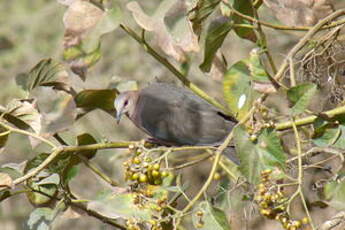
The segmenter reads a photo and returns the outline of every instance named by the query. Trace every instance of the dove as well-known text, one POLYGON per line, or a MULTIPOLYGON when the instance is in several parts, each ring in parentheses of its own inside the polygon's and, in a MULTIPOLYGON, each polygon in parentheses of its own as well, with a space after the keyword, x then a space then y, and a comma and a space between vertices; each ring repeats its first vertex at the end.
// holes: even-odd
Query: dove
POLYGON ((209 145, 216 146, 221 144, 232 129, 236 123, 235 119, 223 113, 217 108, 198 96, 188 89, 168 83, 153 83, 142 89, 134 91, 126 91, 119 94, 114 101, 114 106, 116 110, 116 119, 118 124, 124 114, 140 129, 153 138, 153 140, 163 145, 180 146, 186 145, 199 146, 205 146, 209 145))

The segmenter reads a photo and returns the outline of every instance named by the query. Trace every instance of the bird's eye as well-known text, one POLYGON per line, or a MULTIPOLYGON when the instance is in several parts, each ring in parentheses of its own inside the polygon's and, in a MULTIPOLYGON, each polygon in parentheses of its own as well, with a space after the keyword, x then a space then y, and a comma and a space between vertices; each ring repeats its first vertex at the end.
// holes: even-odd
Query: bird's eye
POLYGON ((124 106, 127 106, 128 105, 128 101, 126 100, 124 104, 124 106))

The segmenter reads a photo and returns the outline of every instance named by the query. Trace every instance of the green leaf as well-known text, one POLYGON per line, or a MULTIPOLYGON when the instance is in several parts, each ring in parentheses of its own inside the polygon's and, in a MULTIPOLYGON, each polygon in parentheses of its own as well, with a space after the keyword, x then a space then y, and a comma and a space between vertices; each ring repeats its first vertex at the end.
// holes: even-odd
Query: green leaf
MULTIPOLYGON (((228 0, 229 4, 236 10, 245 15, 253 17, 254 15, 253 9, 251 4, 249 1, 237 0, 228 0)), ((235 27, 234 30, 237 35, 241 38, 243 38, 249 40, 253 42, 256 42, 257 38, 253 29, 251 28, 235 27)), ((230 19, 232 19, 235 24, 245 24, 252 25, 252 23, 233 13, 230 13, 230 19)), ((227 10, 223 10, 223 12, 226 11, 227 10)))
POLYGON ((247 114, 252 107, 254 101, 259 95, 259 93, 253 90, 251 80, 250 71, 246 60, 243 60, 236 63, 232 66, 230 68, 226 73, 224 77, 223 85, 224 91, 224 96, 232 113, 232 114, 237 120, 241 120, 242 117, 247 114))
POLYGON ((16 80, 17 84, 21 86, 25 90, 29 92, 35 88, 40 86, 44 86, 53 87, 53 89, 69 91, 69 76, 65 69, 65 67, 59 62, 50 58, 42 60, 32 68, 28 74, 21 74, 17 76, 16 80))
POLYGON ((64 180, 66 184, 70 182, 73 178, 77 176, 80 170, 80 167, 78 166, 75 166, 68 168, 66 171, 64 178, 64 180))
POLYGON ((49 176, 43 179, 36 183, 37 185, 52 184, 58 185, 60 182, 60 176, 56 173, 54 173, 49 176))
POLYGON ((90 111, 98 108, 99 109, 112 113, 115 109, 114 108, 114 101, 118 93, 119 92, 115 89, 101 89, 99 90, 84 90, 80 92, 76 95, 74 99, 77 106, 77 108, 82 108, 87 111, 90 111))
POLYGON ((261 131, 261 133, 257 134, 257 140, 253 140, 247 132, 243 126, 237 126, 234 130, 234 141, 237 154, 240 159, 240 165, 239 167, 244 176, 248 179, 249 182, 254 184, 258 183, 261 171, 267 169, 271 169, 277 167, 284 168, 286 157, 279 138, 274 130, 270 129, 265 129, 261 131))
POLYGON ((47 230, 51 229, 50 225, 54 218, 54 211, 50 208, 37 208, 32 212, 31 213, 29 219, 27 223, 28 225, 30 230, 47 230))
POLYGON ((51 203, 50 202, 55 200, 55 199, 51 197, 56 197, 58 191, 58 187, 54 184, 50 184, 38 185, 34 182, 31 180, 32 181, 28 181, 27 186, 31 189, 35 191, 26 192, 27 197, 31 204, 41 206, 47 206, 51 203))
MULTIPOLYGON (((97 142, 95 138, 91 135, 87 133, 83 133, 85 134, 78 135, 77 138, 77 145, 79 146, 92 144, 96 144, 97 142)), ((85 150, 83 151, 77 151, 76 154, 86 157, 88 159, 90 159, 94 157, 97 151, 98 150, 85 150)))
POLYGON ((345 181, 343 178, 342 180, 332 181, 327 183, 324 188, 324 193, 327 200, 329 200, 328 204, 332 207, 333 207, 339 210, 344 210, 345 208, 345 181))
POLYGON ((0 167, 0 172, 6 173, 11 176, 12 179, 16 179, 22 176, 23 176, 23 164, 11 163, 7 163, 9 164, 5 164, 0 167))
POLYGON ((228 18, 224 17, 219 17, 212 21, 209 26, 207 32, 205 42, 204 54, 204 58, 202 64, 198 67, 204 72, 208 72, 211 70, 212 62, 215 56, 217 51, 221 46, 223 43, 225 38, 232 28, 232 24, 228 18))
POLYGON ((151 219, 153 212, 148 208, 139 207, 135 201, 136 194, 130 193, 125 193, 123 194, 107 194, 103 195, 100 199, 91 201, 88 204, 88 209, 98 212, 100 214, 109 218, 117 218, 121 217, 126 219, 133 218, 139 221, 147 221, 151 219))
POLYGON ((292 102, 293 108, 292 106, 291 111, 292 115, 297 115, 303 112, 307 107, 316 91, 317 87, 315 84, 311 83, 306 83, 290 88, 287 92, 288 99, 292 102))
POLYGON ((216 207, 211 206, 208 202, 204 201, 198 205, 192 217, 193 223, 193 224, 197 229, 208 230, 230 230, 231 228, 224 212, 220 209, 216 207), (204 213, 203 214, 202 218, 196 214, 198 212, 196 211, 200 211, 204 213))
POLYGON ((200 36, 202 29, 202 24, 215 9, 221 1, 219 0, 199 0, 196 4, 196 6, 188 13, 192 13, 189 19, 192 23, 193 31, 199 36, 200 36))
POLYGON ((313 139, 314 144, 315 144, 322 147, 326 147, 331 146, 336 148, 345 149, 345 125, 338 125, 340 126, 326 128, 326 129, 323 133, 323 135, 313 139))

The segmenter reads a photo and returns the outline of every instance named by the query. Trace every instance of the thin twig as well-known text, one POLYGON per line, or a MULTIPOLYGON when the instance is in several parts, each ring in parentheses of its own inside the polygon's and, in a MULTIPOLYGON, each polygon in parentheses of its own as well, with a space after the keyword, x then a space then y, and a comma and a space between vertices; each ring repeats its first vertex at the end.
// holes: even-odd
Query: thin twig
MULTIPOLYGON (((298 119, 297 118, 294 122, 295 125, 298 126, 308 125, 313 123, 318 117, 319 116, 313 115, 302 118, 298 119)), ((344 114, 345 114, 345 106, 341 106, 334 109, 323 112, 321 114, 326 117, 331 118, 337 115, 344 114)), ((285 121, 287 122, 283 122, 276 124, 274 126, 276 130, 283 130, 292 128, 293 124, 293 122, 289 121, 285 121)))
POLYGON ((296 191, 293 195, 289 200, 289 207, 290 205, 290 204, 297 194, 299 194, 306 213, 310 222, 310 224, 313 230, 315 230, 314 224, 308 209, 303 192, 302 188, 303 182, 303 173, 302 158, 302 154, 301 143, 298 131, 296 126, 293 120, 292 121, 293 129, 295 136, 297 149, 298 155, 298 187, 296 191))
POLYGON ((38 134, 27 131, 20 129, 12 127, 8 125, 3 121, 0 121, 0 126, 4 127, 6 129, 11 132, 22 134, 24 135, 33 137, 47 144, 53 148, 55 148, 58 146, 54 144, 54 143, 43 137, 42 137, 39 135, 38 134))
POLYGON ((25 176, 20 177, 13 181, 13 185, 17 185, 35 176, 49 165, 59 154, 63 152, 63 148, 61 147, 57 147, 42 163, 31 171, 24 175, 25 176))

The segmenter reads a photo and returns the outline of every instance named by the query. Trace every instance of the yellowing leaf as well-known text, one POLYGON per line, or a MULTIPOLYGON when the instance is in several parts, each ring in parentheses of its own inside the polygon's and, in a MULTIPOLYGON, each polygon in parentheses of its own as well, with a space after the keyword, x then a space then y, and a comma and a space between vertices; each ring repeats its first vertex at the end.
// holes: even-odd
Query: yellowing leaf
POLYGON ((230 69, 225 73, 223 84, 225 100, 226 100, 231 111, 234 116, 239 120, 248 113, 248 112, 252 107, 254 101, 260 94, 252 89, 251 77, 250 76, 250 71, 245 61, 240 61, 231 66, 230 69))

